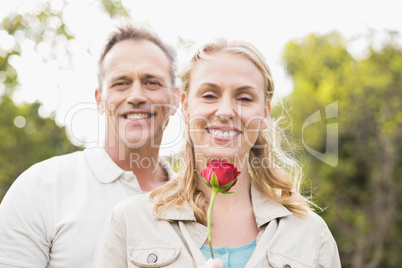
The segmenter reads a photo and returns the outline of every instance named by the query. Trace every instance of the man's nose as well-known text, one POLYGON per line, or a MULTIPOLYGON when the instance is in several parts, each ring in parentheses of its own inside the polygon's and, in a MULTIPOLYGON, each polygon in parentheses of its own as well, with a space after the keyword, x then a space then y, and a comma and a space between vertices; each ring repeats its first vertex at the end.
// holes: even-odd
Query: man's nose
POLYGON ((142 104, 146 102, 146 96, 144 90, 140 81, 135 81, 130 88, 128 92, 127 99, 126 97, 127 102, 128 102, 134 105, 138 105, 142 104))

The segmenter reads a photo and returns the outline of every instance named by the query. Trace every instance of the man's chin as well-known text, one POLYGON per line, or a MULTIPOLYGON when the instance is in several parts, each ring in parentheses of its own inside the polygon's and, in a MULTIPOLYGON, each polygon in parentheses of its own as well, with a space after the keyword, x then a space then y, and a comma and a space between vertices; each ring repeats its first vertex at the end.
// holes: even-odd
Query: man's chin
POLYGON ((148 144, 151 144, 150 140, 152 139, 147 135, 144 134, 140 136, 132 136, 134 135, 127 136, 122 138, 123 143, 129 148, 140 148, 148 144))

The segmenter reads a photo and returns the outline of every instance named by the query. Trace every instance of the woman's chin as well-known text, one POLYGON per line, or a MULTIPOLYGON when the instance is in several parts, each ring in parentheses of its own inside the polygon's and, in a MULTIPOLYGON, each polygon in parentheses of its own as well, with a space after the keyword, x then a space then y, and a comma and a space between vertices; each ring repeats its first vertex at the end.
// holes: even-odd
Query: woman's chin
POLYGON ((199 156, 203 155, 204 158, 209 159, 214 159, 223 160, 232 163, 244 161, 244 160, 247 155, 247 154, 243 152, 238 152, 240 151, 236 149, 238 148, 224 148, 220 149, 214 148, 213 150, 209 150, 195 151, 196 156, 199 155, 199 156))

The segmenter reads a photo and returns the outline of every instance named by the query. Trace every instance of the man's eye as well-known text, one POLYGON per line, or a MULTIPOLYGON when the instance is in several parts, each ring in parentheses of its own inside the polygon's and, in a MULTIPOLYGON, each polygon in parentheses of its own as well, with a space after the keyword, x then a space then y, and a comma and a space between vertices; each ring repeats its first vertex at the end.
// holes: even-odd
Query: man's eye
POLYGON ((121 82, 116 82, 112 84, 112 87, 118 87, 127 86, 129 83, 125 81, 119 81, 121 82))
POLYGON ((158 86, 161 84, 159 82, 151 80, 147 81, 146 80, 146 84, 150 86, 158 86))

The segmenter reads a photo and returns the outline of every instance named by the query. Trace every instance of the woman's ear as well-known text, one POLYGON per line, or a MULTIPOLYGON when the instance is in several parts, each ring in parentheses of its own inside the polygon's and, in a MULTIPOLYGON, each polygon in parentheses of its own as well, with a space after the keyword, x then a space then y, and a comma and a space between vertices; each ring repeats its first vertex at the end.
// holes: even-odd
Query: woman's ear
POLYGON ((100 89, 96 89, 95 92, 95 98, 98 108, 99 113, 102 114, 105 112, 105 103, 102 98, 102 91, 100 89))
POLYGON ((271 115, 271 105, 270 100, 267 100, 266 103, 264 110, 264 117, 262 125, 262 129, 264 129, 268 128, 270 120, 271 120, 270 113, 271 115))
POLYGON ((267 100, 266 103, 266 105, 264 109, 264 117, 268 119, 270 119, 271 109, 271 104, 270 100, 267 100))

